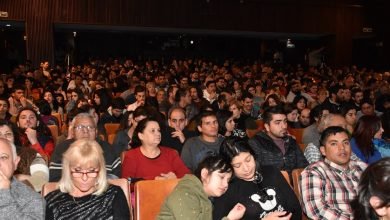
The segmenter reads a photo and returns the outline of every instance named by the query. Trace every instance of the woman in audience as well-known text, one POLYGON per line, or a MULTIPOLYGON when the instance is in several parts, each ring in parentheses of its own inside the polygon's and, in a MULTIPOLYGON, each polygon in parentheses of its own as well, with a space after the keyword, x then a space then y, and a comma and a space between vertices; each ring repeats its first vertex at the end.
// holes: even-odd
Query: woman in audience
POLYGON ((27 108, 22 108, 16 118, 17 125, 19 129, 19 135, 18 137, 22 148, 25 147, 31 148, 35 150, 43 157, 48 161, 51 155, 54 150, 54 142, 49 129, 42 121, 40 117, 33 109, 27 108))
POLYGON ((266 108, 275 106, 281 104, 282 102, 277 94, 271 94, 267 96, 265 102, 263 104, 262 110, 266 109, 266 108))
POLYGON ((62 107, 60 106, 59 105, 56 99, 54 99, 53 94, 54 93, 46 89, 43 94, 43 99, 47 101, 49 104, 51 109, 51 113, 59 113, 61 116, 62 121, 64 117, 64 111, 62 107))
POLYGON ((223 136, 228 137, 233 135, 233 132, 235 128, 235 124, 233 114, 232 112, 225 110, 221 110, 216 113, 216 114, 218 121, 219 126, 218 128, 219 132, 218 133, 223 136))
POLYGON ((356 114, 357 114, 356 106, 354 104, 350 103, 346 103, 341 105, 341 115, 343 115, 346 120, 347 124, 347 131, 350 133, 348 134, 352 134, 356 124, 357 120, 356 114))
POLYGON ((105 113, 110 106, 110 102, 111 98, 109 94, 106 89, 102 88, 104 89, 99 89, 94 92, 92 96, 92 103, 98 114, 105 113))
POLYGON ((389 144, 385 144, 382 138, 383 129, 382 127, 380 118, 374 115, 363 115, 358 121, 354 130, 351 141, 351 146, 353 153, 355 153, 358 158, 364 162, 370 164, 382 158, 380 150, 383 150, 380 148, 387 148, 388 152, 390 148, 389 144))
POLYGON ((290 128, 299 128, 300 126, 300 124, 298 120, 299 115, 298 108, 294 105, 290 103, 285 103, 283 106, 284 112, 285 112, 287 116, 287 121, 289 129, 290 128))
POLYGON ((215 198, 214 202, 213 219, 222 219, 236 203, 240 203, 246 207, 246 211, 242 219, 292 219, 301 220, 301 215, 302 211, 298 200, 294 192, 277 168, 270 166, 260 167, 255 159, 253 151, 246 141, 235 138, 227 138, 222 144, 220 148, 220 155, 224 157, 232 165, 235 177, 230 183, 227 192, 219 198, 215 198))
POLYGON ((14 138, 18 136, 17 129, 13 125, 4 120, 0 120, 0 138, 6 139, 12 143, 14 143, 17 148, 18 155, 20 156, 20 160, 16 171, 15 172, 15 176, 18 180, 23 181, 27 181, 27 184, 31 184, 31 185, 37 192, 41 191, 43 184, 47 183, 49 179, 49 170, 45 160, 43 159, 41 155, 31 148, 20 148, 19 138, 14 138))
POLYGON ((235 129, 233 130, 234 136, 237 136, 242 138, 246 137, 246 126, 245 122, 246 120, 249 116, 242 114, 242 106, 240 102, 236 100, 232 100, 229 104, 229 111, 232 112, 235 124, 235 129))
POLYGON ((390 218, 390 157, 386 157, 372 164, 366 168, 361 177, 360 182, 358 188, 358 194, 356 198, 351 205, 354 211, 354 219, 357 220, 378 219, 382 220, 389 220, 390 218))
POLYGON ((46 219, 69 219, 73 218, 82 219, 130 219, 128 204, 124 193, 120 187, 108 184, 106 175, 105 162, 102 149, 96 141, 82 139, 74 142, 63 155, 63 163, 62 176, 58 185, 58 189, 45 196, 46 202, 46 219))
POLYGON ((133 146, 139 146, 126 152, 122 166, 122 178, 128 178, 159 179, 169 179, 180 178, 190 172, 184 164, 176 150, 166 147, 159 146, 161 139, 160 125, 156 119, 146 118, 139 122, 134 132, 132 140, 133 142, 133 146))
POLYGON ((304 108, 306 108, 306 107, 308 103, 308 101, 306 97, 300 95, 296 95, 292 102, 295 108, 296 107, 300 113, 304 108))
POLYGON ((47 101, 43 99, 36 102, 37 107, 39 108, 39 112, 41 119, 44 123, 46 125, 55 125, 58 127, 59 127, 59 123, 58 119, 54 116, 51 115, 51 111, 50 105, 47 101))
MULTIPOLYGON (((188 174, 183 177, 173 191, 165 201, 161 208, 159 215, 157 219, 191 219, 212 220, 212 204, 209 197, 218 197, 225 193, 228 188, 228 183, 232 175, 232 169, 231 165, 227 163, 220 156, 207 156, 199 165, 195 172, 195 175, 188 174)), ((230 220, 241 219, 245 211, 245 207, 238 202, 229 213, 226 217, 230 220)))

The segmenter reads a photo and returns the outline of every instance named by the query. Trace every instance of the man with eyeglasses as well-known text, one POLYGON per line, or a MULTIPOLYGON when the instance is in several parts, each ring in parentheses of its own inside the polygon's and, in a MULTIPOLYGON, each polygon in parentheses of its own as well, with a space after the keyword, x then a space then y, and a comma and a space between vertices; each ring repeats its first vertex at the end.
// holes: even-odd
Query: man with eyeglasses
POLYGON ((169 110, 168 115, 168 126, 167 128, 162 130, 162 138, 161 145, 164 146, 172 148, 178 151, 180 155, 183 145, 187 138, 194 136, 196 135, 192 133, 185 128, 187 125, 188 121, 185 114, 185 110, 182 108, 178 107, 174 107, 169 110))
POLYGON ((16 169, 19 162, 20 158, 16 153, 16 146, 5 139, 0 138, 0 213, 1 219, 44 219, 45 213, 45 203, 42 197, 26 185, 13 178, 13 174, 16 169))
POLYGON ((57 181, 61 178, 62 164, 62 155, 69 147, 75 140, 86 138, 90 140, 96 140, 99 144, 103 151, 106 164, 107 174, 112 178, 116 178, 120 176, 121 161, 119 157, 115 156, 111 146, 108 143, 97 138, 97 126, 93 118, 90 114, 86 113, 80 113, 71 121, 71 128, 70 139, 64 141, 55 147, 55 149, 52 155, 49 168, 50 172, 50 182, 57 181))

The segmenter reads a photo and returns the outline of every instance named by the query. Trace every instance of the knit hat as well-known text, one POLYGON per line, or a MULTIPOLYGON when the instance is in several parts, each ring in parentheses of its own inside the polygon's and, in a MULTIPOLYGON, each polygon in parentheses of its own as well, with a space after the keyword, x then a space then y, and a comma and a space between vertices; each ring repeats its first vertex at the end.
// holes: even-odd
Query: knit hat
POLYGON ((37 156, 33 161, 30 167, 30 172, 31 176, 29 180, 33 187, 36 192, 40 192, 42 190, 42 186, 49 181, 49 169, 47 165, 46 166, 46 162, 39 153, 37 156))

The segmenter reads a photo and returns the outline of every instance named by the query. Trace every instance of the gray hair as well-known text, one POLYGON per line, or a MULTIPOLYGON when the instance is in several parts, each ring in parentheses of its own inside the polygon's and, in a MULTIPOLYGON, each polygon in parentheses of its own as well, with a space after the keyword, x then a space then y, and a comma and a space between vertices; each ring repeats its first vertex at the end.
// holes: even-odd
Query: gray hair
POLYGON ((4 138, 0 138, 0 142, 1 140, 4 144, 8 144, 11 148, 13 159, 14 160, 16 159, 18 155, 17 154, 16 148, 15 144, 4 138))
POLYGON ((82 112, 84 113, 80 113, 76 115, 73 119, 70 124, 70 127, 74 127, 75 122, 80 119, 83 118, 89 118, 96 126, 95 121, 92 115, 88 113, 82 112))

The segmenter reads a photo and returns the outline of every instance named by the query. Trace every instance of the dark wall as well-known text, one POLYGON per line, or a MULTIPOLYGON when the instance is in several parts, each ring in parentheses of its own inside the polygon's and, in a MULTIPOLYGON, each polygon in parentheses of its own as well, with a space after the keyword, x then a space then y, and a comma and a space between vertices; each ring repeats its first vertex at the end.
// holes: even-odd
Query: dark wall
POLYGON ((181 0, 80 0, 1 0, 0 5, 0 11, 8 11, 10 20, 26 20, 27 48, 27 56, 36 65, 43 59, 53 60, 53 23, 72 23, 157 27, 226 30, 239 30, 263 32, 323 33, 336 35, 334 41, 330 47, 333 57, 332 64, 350 64, 352 55, 352 37, 361 32, 362 27, 366 25, 363 6, 359 5, 360 1, 356 0, 245 0, 241 4, 239 0, 208 0, 181 0))

